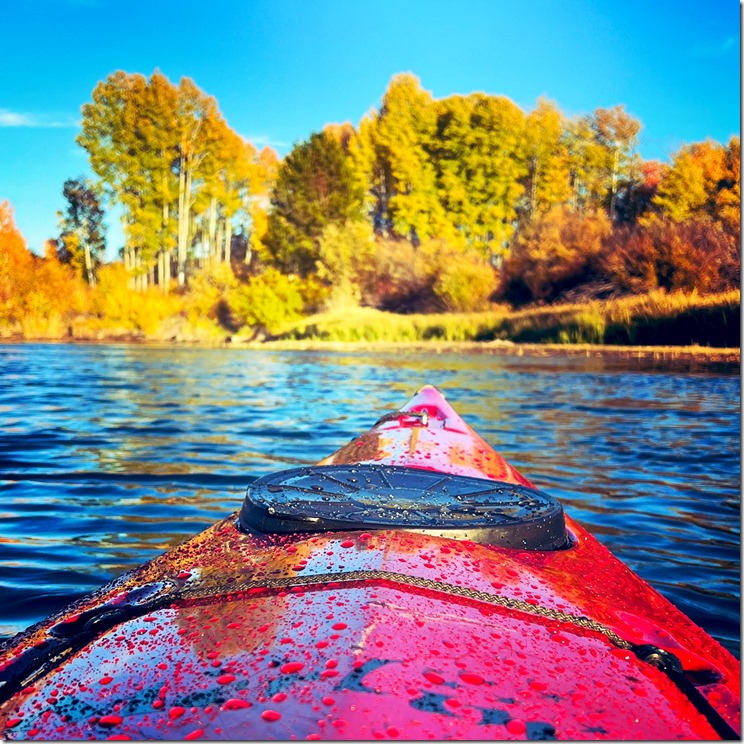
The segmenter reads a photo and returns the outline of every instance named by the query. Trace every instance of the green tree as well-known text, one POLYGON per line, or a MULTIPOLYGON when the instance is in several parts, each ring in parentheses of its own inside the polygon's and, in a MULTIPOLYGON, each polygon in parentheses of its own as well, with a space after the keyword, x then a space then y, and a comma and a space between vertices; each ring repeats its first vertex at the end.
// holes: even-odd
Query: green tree
POLYGON ((469 130, 466 134, 466 150, 461 174, 470 207, 470 219, 464 230, 472 242, 476 241, 487 247, 489 253, 494 256, 503 256, 508 248, 516 226, 517 206, 524 190, 523 179, 527 172, 525 153, 525 115, 519 107, 506 97, 474 94, 470 97, 469 130))
POLYGON ((99 185, 110 201, 120 203, 122 207, 122 226, 125 237, 124 260, 128 270, 134 271, 140 269, 141 259, 137 237, 133 232, 137 202, 142 189, 140 178, 142 171, 138 166, 138 157, 141 150, 136 137, 136 108, 146 86, 146 79, 141 75, 130 75, 118 70, 96 86, 92 94, 93 102, 82 106, 82 130, 76 141, 88 152, 91 168, 99 179, 99 185))
POLYGON ((521 109, 508 99, 478 93, 467 96, 453 96, 438 102, 437 135, 432 151, 436 168, 439 198, 453 231, 440 233, 452 244, 455 236, 473 246, 484 248, 484 254, 504 255, 514 230, 518 203, 523 191, 521 180, 527 173, 525 158, 525 118, 521 109))
POLYGON ((57 250, 60 261, 71 265, 91 286, 95 285, 97 268, 101 265, 102 255, 105 250, 105 227, 103 223, 104 214, 96 194, 88 181, 82 177, 66 180, 63 187, 63 195, 67 202, 65 211, 58 213, 61 231, 57 243, 57 250))
POLYGON ((304 278, 315 272, 319 254, 319 241, 325 227, 330 224, 340 225, 349 220, 353 221, 361 219, 362 195, 341 145, 329 133, 315 133, 306 141, 296 145, 280 166, 272 197, 265 243, 269 261, 286 274, 298 274, 304 278))
POLYGON ((318 278, 331 287, 329 303, 335 306, 356 305, 372 288, 374 270, 375 246, 374 237, 370 224, 364 221, 354 221, 343 225, 329 224, 323 231, 319 243, 318 278))
POLYGON ((142 145, 141 155, 143 183, 135 222, 143 229, 141 239, 145 246, 148 268, 152 268, 153 258, 157 263, 157 279, 162 290, 167 291, 171 283, 173 253, 175 249, 175 233, 178 214, 177 199, 177 184, 173 170, 175 145, 177 91, 175 87, 162 73, 156 71, 150 78, 138 106, 137 127, 138 138, 142 145))
POLYGON ((599 108, 593 114, 592 125, 596 140, 603 149, 604 155, 602 165, 607 183, 605 190, 609 193, 608 204, 608 211, 611 221, 615 221, 616 203, 619 191, 628 188, 634 183, 637 176, 637 161, 635 155, 635 149, 638 134, 641 128, 640 122, 625 112, 623 106, 616 106, 609 109, 599 108))
POLYGON ((98 84, 93 92, 93 101, 83 107, 83 127, 77 142, 89 153, 91 166, 107 196, 122 206, 125 238, 124 261, 140 290, 157 275, 161 284, 167 289, 171 273, 171 258, 174 251, 179 284, 184 285, 199 217, 208 225, 203 232, 216 244, 218 231, 229 252, 232 218, 244 201, 240 192, 247 181, 246 164, 256 153, 225 124, 213 98, 205 94, 187 77, 176 86, 156 70, 150 79, 118 71, 98 84), (211 208, 213 216, 206 216, 211 208))
POLYGON ((370 218, 375 232, 381 234, 387 232, 391 226, 388 213, 388 170, 379 155, 376 136, 378 117, 377 112, 373 110, 363 117, 358 128, 349 137, 348 147, 349 163, 357 186, 363 194, 363 214, 370 218))
POLYGON ((590 116, 581 116, 572 119, 566 124, 565 141, 568 152, 570 174, 571 192, 569 203, 575 212, 593 212, 603 207, 606 191, 605 169, 607 157, 606 149, 597 141, 590 116))
POLYGON ((284 324, 299 318, 303 304, 298 277, 290 277, 271 267, 267 267, 261 274, 250 277, 247 283, 237 288, 230 296, 230 306, 241 322, 257 329, 263 328, 270 334, 277 332, 284 324))

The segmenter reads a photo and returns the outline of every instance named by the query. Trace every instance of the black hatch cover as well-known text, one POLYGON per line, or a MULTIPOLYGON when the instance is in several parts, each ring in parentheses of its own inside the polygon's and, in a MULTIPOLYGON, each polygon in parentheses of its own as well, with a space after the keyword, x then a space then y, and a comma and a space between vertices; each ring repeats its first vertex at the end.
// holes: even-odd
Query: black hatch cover
POLYGON ((366 464, 362 465, 311 466, 286 470, 260 478, 248 487, 239 518, 241 529, 266 533, 280 533, 391 529, 403 529, 506 547, 533 550, 552 550, 564 547, 567 541, 563 510, 559 502, 544 492, 523 486, 490 480, 396 466, 366 464))

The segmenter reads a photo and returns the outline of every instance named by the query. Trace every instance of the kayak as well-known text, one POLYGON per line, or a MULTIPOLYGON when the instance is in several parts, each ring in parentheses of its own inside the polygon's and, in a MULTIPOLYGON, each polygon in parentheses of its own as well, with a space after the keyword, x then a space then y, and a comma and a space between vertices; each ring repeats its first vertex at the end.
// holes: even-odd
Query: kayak
POLYGON ((249 484, 241 509, 201 533, 21 633, 0 649, 0 733, 6 740, 145 739, 309 740, 574 739, 740 739, 740 664, 724 648, 615 557, 544 492, 496 453, 455 411, 435 387, 425 386, 401 409, 383 414, 373 427, 315 465, 271 473, 249 484))

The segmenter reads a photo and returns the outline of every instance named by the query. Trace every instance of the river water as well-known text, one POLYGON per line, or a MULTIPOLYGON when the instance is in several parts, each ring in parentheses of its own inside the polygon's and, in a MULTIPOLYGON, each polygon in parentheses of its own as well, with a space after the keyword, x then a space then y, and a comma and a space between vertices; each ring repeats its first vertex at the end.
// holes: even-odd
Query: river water
POLYGON ((740 366, 667 364, 572 357, 524 357, 483 354, 270 351, 49 344, 0 345, 0 640, 238 509, 248 482, 275 470, 316 462, 371 426, 382 413, 399 407, 424 383, 436 384, 467 422, 539 487, 559 498, 567 510, 626 563, 738 656, 740 645, 740 366))

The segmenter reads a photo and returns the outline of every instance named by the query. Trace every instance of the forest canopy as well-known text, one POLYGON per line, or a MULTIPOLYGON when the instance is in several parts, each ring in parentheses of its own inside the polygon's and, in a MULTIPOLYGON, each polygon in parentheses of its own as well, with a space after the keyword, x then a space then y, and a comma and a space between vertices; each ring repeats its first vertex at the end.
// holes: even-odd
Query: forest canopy
MULTIPOLYGON (((185 312, 206 315, 228 328, 275 325, 285 318, 349 303, 402 312, 486 310, 495 300, 519 305, 573 298, 613 297, 656 290, 718 292, 740 285, 740 142, 736 137, 724 145, 710 140, 685 145, 666 163, 642 160, 637 150, 641 124, 621 105, 567 117, 552 100, 540 99, 532 111, 524 111, 507 97, 480 92, 435 99, 410 72, 393 76, 377 107, 357 123, 330 124, 295 144, 283 160, 270 147, 260 150, 229 127, 216 101, 187 77, 174 84, 157 70, 149 77, 117 71, 98 84, 82 108, 82 127, 76 142, 87 152, 92 178, 71 176, 61 187, 67 205, 44 259, 32 256, 15 228, 9 203, 0 208, 0 298, 4 323, 32 311, 53 312, 55 299, 42 300, 41 284, 58 282, 63 275, 78 285, 77 294, 135 292, 200 296, 185 312), (121 268, 105 264, 104 215, 114 204, 122 217, 121 268)), ((57 313, 111 313, 110 303, 79 301, 57 313)))

